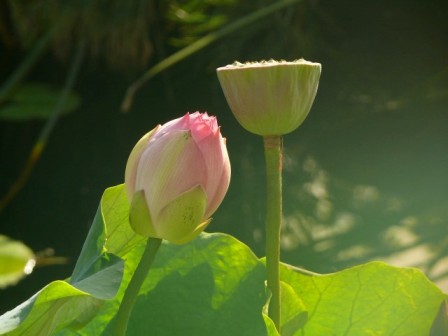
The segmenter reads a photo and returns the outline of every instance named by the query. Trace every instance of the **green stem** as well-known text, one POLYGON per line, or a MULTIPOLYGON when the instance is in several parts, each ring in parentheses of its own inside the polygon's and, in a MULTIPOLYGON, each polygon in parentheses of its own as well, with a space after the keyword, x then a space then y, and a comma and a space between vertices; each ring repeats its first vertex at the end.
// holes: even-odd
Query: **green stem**
POLYGON ((114 321, 113 332, 113 336, 122 336, 126 335, 127 326, 132 310, 141 287, 145 279, 154 260, 158 250, 161 244, 162 240, 157 238, 149 238, 141 259, 128 285, 114 321))
POLYGON ((271 293, 271 297, 268 310, 268 314, 274 323, 280 334, 280 277, 279 273, 280 255, 280 229, 282 217, 282 136, 264 136, 264 146, 266 166, 267 187, 266 222, 266 257, 267 279, 267 285, 271 293))

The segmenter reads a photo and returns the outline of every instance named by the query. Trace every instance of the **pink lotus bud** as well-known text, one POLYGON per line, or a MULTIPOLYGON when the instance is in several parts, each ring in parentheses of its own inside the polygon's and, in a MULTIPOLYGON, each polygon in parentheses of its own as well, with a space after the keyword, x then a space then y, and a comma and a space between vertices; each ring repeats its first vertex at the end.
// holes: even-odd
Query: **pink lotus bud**
POLYGON ((248 131, 263 136, 283 135, 291 132, 300 126, 307 116, 316 95, 321 71, 321 65, 301 59, 293 62, 279 61, 267 61, 248 63, 243 64, 238 62, 217 69, 218 78, 229 106, 239 123, 248 131))
POLYGON ((221 203, 228 188, 230 180, 230 164, 225 142, 221 134, 216 118, 205 113, 196 112, 158 126, 141 138, 132 151, 127 163, 125 175, 126 193, 131 204, 130 213, 130 223, 136 233, 149 237, 160 238, 178 244, 188 242, 205 229, 211 220, 211 216, 221 203))

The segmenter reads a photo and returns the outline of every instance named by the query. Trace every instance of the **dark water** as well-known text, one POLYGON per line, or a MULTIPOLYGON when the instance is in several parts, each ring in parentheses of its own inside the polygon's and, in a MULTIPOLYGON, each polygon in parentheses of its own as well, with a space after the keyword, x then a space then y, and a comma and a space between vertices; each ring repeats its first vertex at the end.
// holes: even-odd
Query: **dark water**
MULTIPOLYGON (((104 189, 122 182, 126 160, 131 148, 140 137, 155 125, 197 110, 206 111, 217 116, 227 139, 232 165, 232 182, 227 196, 208 230, 230 233, 250 246, 259 256, 263 256, 264 226, 264 165, 261 139, 243 130, 235 121, 225 102, 214 69, 235 60, 255 60, 273 57, 292 59, 300 57, 322 63, 323 71, 317 98, 310 114, 300 129, 284 138, 284 222, 282 260, 319 272, 330 272, 373 259, 385 260, 395 265, 413 265, 421 268, 446 291, 448 287, 448 48, 446 41, 447 28, 442 2, 399 1, 392 3, 379 1, 329 3, 322 1, 309 11, 305 27, 288 25, 287 17, 294 12, 284 12, 285 22, 272 26, 269 20, 259 23, 259 33, 236 50, 232 49, 234 36, 223 40, 171 69, 141 89, 131 113, 123 114, 118 110, 124 93, 133 77, 86 65, 76 87, 83 100, 80 109, 60 120, 42 157, 25 188, 0 216, 0 232, 24 241, 36 251, 51 247, 60 255, 70 257, 71 264, 37 269, 18 285, 0 292, 0 312, 14 307, 50 281, 69 277, 104 189)), ((1 165, 3 190, 12 182, 42 124, 37 121, 24 124, 1 122, 2 142, 1 165)), ((42 63, 34 76, 40 80, 55 81, 54 62, 50 59, 42 63)))

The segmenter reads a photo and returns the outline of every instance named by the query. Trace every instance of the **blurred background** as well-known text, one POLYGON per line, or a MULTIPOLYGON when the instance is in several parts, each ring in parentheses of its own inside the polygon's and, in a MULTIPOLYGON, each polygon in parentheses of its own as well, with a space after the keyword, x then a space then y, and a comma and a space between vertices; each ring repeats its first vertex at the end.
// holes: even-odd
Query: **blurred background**
POLYGON ((37 268, 17 284, 0 290, 0 314, 24 301, 49 282, 70 276, 105 188, 122 183, 127 157, 137 140, 156 125, 181 116, 187 112, 204 111, 217 116, 227 143, 232 165, 232 180, 228 194, 207 231, 230 233, 251 247, 258 256, 263 256, 265 199, 264 162, 261 139, 243 130, 235 120, 226 103, 216 76, 216 68, 236 61, 303 58, 323 66, 319 90, 312 110, 302 127, 284 138, 284 223, 282 235, 282 261, 318 272, 332 272, 371 260, 382 260, 397 266, 417 266, 444 290, 448 291, 448 36, 447 6, 445 1, 395 0, 338 1, 322 0, 285 1, 189 0, 68 1, 56 0, 0 0, 0 233, 25 243, 39 256, 37 268), (139 86, 125 113, 121 107, 128 88, 151 68, 150 79, 139 86), (166 58, 179 52, 179 59, 166 58))

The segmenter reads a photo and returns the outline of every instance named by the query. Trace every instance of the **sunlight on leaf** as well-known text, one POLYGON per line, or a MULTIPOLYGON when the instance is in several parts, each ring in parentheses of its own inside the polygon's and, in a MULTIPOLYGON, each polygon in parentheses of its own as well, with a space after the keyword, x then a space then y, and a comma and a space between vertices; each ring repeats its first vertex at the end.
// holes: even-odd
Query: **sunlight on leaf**
MULTIPOLYGON (((200 335, 209 335, 212 330, 214 335, 278 335, 269 319, 262 316, 262 308, 266 301, 264 281, 265 276, 264 266, 246 245, 225 234, 208 234, 204 233, 190 243, 178 246, 164 243, 161 248, 148 277, 142 288, 132 315, 128 335, 141 335, 150 329, 157 335, 185 335, 187 330, 189 334, 200 335)), ((128 222, 128 204, 122 184, 106 190, 101 205, 103 218, 106 225, 104 234, 107 238, 105 248, 126 260, 124 277, 118 294, 114 299, 106 302, 91 321, 84 327, 76 332, 66 329, 56 335, 92 335, 109 334, 108 324, 114 316, 130 278, 140 258, 145 241, 133 233, 128 222)), ((88 264, 89 252, 79 258, 88 264)), ((92 243, 91 250, 99 249, 101 244, 92 243)), ((95 242, 94 238, 88 238, 87 241, 95 242)), ((83 268, 77 265, 78 271, 83 268)))
POLYGON ((70 325, 74 327, 85 324, 93 315, 102 303, 102 300, 97 299, 71 285, 64 281, 54 281, 32 297, 14 309, 6 313, 0 317, 0 334, 15 335, 50 335, 54 332, 60 329, 70 325))
POLYGON ((106 223, 105 228, 105 243, 104 247, 107 251, 123 258, 128 253, 138 246, 143 247, 146 242, 146 238, 138 235, 133 231, 129 223, 129 204, 124 191, 124 184, 122 184, 117 186, 106 189, 101 202, 101 209, 104 222, 106 223))
POLYGON ((307 320, 308 314, 306 307, 300 298, 291 286, 285 282, 281 282, 281 328, 282 336, 287 336, 294 335, 295 332, 303 327, 307 320))
MULTIPOLYGON (((131 319, 129 335, 142 335, 149 328, 156 331, 158 335, 185 335, 185 329, 196 335, 224 335, 234 334, 243 335, 277 336, 277 332, 262 313, 262 308, 266 301, 264 280, 265 274, 264 266, 246 245, 227 235, 204 233, 190 243, 179 246, 163 243, 150 274, 141 291, 131 319)), ((145 241, 133 233, 128 221, 128 205, 123 185, 105 190, 101 205, 85 243, 69 284, 63 281, 53 282, 34 297, 0 318, 0 325, 13 331, 9 335, 20 335, 29 332, 36 334, 75 335, 97 335, 109 333, 108 326, 115 314, 129 280, 140 258, 145 241), (126 260, 123 278, 117 295, 112 299, 108 300, 119 282, 121 258, 126 260), (62 285, 67 293, 58 289, 62 285), (53 313, 41 315, 49 310, 53 313)))
POLYGON ((280 336, 276 328, 274 322, 266 315, 268 314, 263 313, 263 317, 267 328, 267 334, 270 336, 280 336))
POLYGON ((143 287, 135 307, 130 323, 130 335, 140 335, 151 328, 158 335, 184 335, 187 329, 191 335, 224 335, 268 335, 262 315, 262 308, 266 300, 264 282, 264 267, 248 247, 232 237, 222 234, 202 234, 199 238, 186 245, 176 246, 167 244, 163 245, 150 275, 143 287))
POLYGON ((102 212, 98 211, 80 255, 71 278, 67 281, 54 281, 32 297, 14 309, 6 313, 0 317, 0 334, 7 333, 7 335, 48 335, 53 334, 64 328, 76 329, 81 327, 85 324, 94 316, 105 301, 114 298, 120 285, 123 273, 124 263, 122 259, 105 251, 106 240, 102 212))
POLYGON ((437 286, 430 282, 420 270, 409 268, 403 268, 393 267, 380 262, 371 262, 335 273, 324 275, 307 275, 301 274, 284 265, 281 270, 281 279, 292 286, 309 311, 308 320, 303 329, 297 330, 296 335, 428 335, 441 303, 446 297, 437 286))
MULTIPOLYGON (((132 314, 128 332, 129 336, 144 335, 149 330, 156 335, 165 336, 188 335, 236 335, 279 336, 271 319, 262 312, 267 300, 264 260, 258 259, 248 247, 229 235, 219 233, 211 234, 203 233, 185 246, 163 243, 147 279, 142 287, 132 314)), ((428 335, 435 336, 446 330, 446 307, 442 303, 447 297, 417 269, 392 267, 380 262, 373 262, 330 274, 318 275, 283 264, 281 268, 282 287, 282 335, 305 335, 309 336, 332 335, 428 335)), ((0 334, 15 335, 48 335, 69 336, 109 335, 110 326, 129 281, 140 259, 146 240, 133 233, 128 221, 129 207, 122 184, 105 191, 98 211, 71 278, 67 281, 54 281, 24 303, 0 317, 0 334)))

